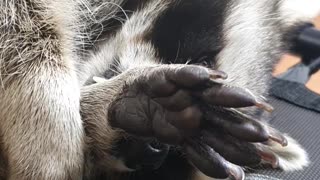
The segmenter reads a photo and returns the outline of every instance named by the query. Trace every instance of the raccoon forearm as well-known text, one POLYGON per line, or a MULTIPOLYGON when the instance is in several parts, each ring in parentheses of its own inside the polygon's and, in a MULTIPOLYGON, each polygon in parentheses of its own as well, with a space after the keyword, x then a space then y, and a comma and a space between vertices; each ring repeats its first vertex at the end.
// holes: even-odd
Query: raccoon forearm
POLYGON ((124 87, 129 84, 137 78, 143 72, 138 69, 124 72, 117 76, 111 79, 96 83, 92 85, 88 86, 84 86, 81 90, 81 98, 80 102, 81 108, 81 114, 85 129, 88 142, 87 143, 90 149, 103 154, 105 153, 109 153, 110 148, 112 143, 119 139, 124 132, 120 132, 119 130, 112 129, 108 122, 108 112, 109 106, 122 92, 124 87))

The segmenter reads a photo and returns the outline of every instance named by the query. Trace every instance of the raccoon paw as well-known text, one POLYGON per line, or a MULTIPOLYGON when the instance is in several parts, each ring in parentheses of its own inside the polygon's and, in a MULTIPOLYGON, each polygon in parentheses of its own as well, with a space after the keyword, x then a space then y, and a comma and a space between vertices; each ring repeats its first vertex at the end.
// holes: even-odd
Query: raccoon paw
POLYGON ((242 168, 240 166, 259 164, 263 159, 273 164, 277 163, 276 158, 271 154, 255 148, 252 144, 254 142, 263 142, 269 140, 275 140, 281 144, 285 144, 285 139, 279 134, 271 134, 265 130, 262 124, 255 120, 248 117, 233 108, 256 106, 271 112, 272 107, 255 97, 250 91, 237 87, 228 86, 216 80, 227 78, 225 73, 193 65, 159 65, 161 66, 151 67, 140 71, 140 75, 132 82, 127 83, 122 92, 114 102, 110 104, 109 113, 109 121, 111 125, 116 128, 120 128, 133 135, 144 137, 155 138, 163 143, 180 146, 185 153, 187 158, 201 171, 209 176, 217 178, 223 178, 232 177, 235 179, 243 179, 244 175, 242 168))

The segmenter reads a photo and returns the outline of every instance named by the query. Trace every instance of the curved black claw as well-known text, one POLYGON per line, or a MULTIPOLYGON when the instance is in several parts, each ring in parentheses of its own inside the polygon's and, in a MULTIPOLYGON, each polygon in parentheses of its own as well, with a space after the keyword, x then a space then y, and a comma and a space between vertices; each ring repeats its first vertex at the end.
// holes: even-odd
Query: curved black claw
POLYGON ((233 86, 226 85, 212 81, 209 84, 209 88, 208 88, 204 90, 195 92, 194 94, 199 97, 203 101, 209 104, 210 104, 227 108, 229 107, 236 108, 255 106, 259 108, 263 109, 269 112, 273 111, 273 107, 259 98, 254 95, 249 90, 233 86))
POLYGON ((195 167, 197 167, 201 172, 210 177, 224 179, 230 177, 231 179, 240 180, 244 179, 244 173, 241 167, 234 165, 230 163, 208 146, 198 142, 200 141, 189 141, 187 145, 185 146, 185 150, 187 157, 195 167))
POLYGON ((269 139, 277 143, 278 143, 284 147, 288 145, 288 141, 287 140, 281 133, 274 129, 270 127, 266 127, 267 130, 269 135, 269 139))
POLYGON ((245 141, 242 141, 218 130, 214 131, 202 131, 202 142, 213 148, 217 152, 223 157, 227 160, 234 164, 241 166, 254 166, 259 164, 263 162, 264 163, 269 164, 274 168, 279 168, 279 158, 273 153, 262 145, 257 144, 253 144, 245 141))
POLYGON ((274 169, 279 168, 279 158, 272 152, 266 148, 265 148, 262 146, 256 146, 258 153, 261 158, 264 164, 265 163, 270 164, 274 169))
POLYGON ((231 135, 235 137, 244 141, 251 142, 263 142, 268 140, 269 139, 269 135, 267 131, 265 130, 264 126, 257 121, 253 120, 249 117, 248 117, 241 113, 235 110, 227 109, 216 108, 216 109, 207 108, 205 115, 205 119, 214 127, 220 127, 226 131, 231 135))
POLYGON ((235 164, 242 166, 250 166, 259 164, 262 160, 258 152, 258 151, 254 145, 245 141, 242 141, 218 130, 212 131, 208 131, 206 130, 202 132, 202 142, 203 142, 211 147, 222 156, 227 160, 235 164))

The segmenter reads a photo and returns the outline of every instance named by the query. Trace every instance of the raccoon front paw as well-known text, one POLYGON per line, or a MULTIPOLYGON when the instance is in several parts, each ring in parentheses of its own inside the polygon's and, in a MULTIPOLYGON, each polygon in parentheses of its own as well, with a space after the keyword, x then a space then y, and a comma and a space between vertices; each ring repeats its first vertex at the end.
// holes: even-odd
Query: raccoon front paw
POLYGON ((251 142, 264 142, 268 140, 274 140, 284 145, 286 141, 281 134, 268 132, 263 125, 257 121, 242 114, 233 108, 256 106, 270 111, 273 108, 259 100, 247 90, 241 88, 228 86, 218 82, 215 80, 227 78, 226 74, 222 72, 208 69, 200 66, 190 65, 160 65, 160 66, 148 68, 142 71, 143 73, 132 82, 126 85, 121 95, 110 105, 109 114, 109 118, 110 124, 114 127, 123 129, 127 132, 138 136, 149 137, 154 137, 158 140, 164 143, 178 145, 183 147, 185 153, 190 162, 206 175, 216 178, 223 178, 232 177, 235 179, 244 179, 244 174, 241 166, 259 164, 262 160, 269 162, 275 166, 278 162, 277 158, 271 153, 262 149, 257 149, 251 142))

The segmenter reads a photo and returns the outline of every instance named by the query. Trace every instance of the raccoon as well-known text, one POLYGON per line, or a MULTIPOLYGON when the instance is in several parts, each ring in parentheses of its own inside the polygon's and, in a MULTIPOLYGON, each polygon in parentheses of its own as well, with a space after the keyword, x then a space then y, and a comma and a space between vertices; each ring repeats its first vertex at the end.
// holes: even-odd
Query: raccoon
POLYGON ((266 94, 272 66, 285 50, 284 46, 289 38, 284 37, 287 32, 297 32, 320 8, 318 1, 305 2, 298 0, 266 1, 241 0, 235 1, 184 0, 138 0, 134 1, 116 0, 101 1, 61 0, 7 0, 0 2, 1 11, 0 16, 1 71, 0 109, 1 165, 1 179, 55 179, 146 179, 150 178, 171 179, 192 179, 199 180, 232 177, 241 180, 244 176, 241 166, 247 166, 265 161, 286 171, 300 169, 308 164, 307 155, 297 142, 288 136, 284 136, 264 123, 258 123, 245 114, 253 110, 233 109, 253 105, 268 109, 267 105, 258 100, 244 89, 248 89, 258 96, 266 94), (253 130, 229 121, 218 121, 229 117, 240 122, 249 122, 253 130), (221 142, 228 142, 232 145, 213 144, 212 137, 221 142), (144 170, 146 163, 159 170, 144 170), (107 81, 95 78, 96 84, 91 80, 95 77, 106 77, 107 81), (216 101, 206 101, 212 96, 218 97, 216 101), (126 173, 142 167, 137 173, 126 173), (214 94, 222 90, 221 97, 214 94), (220 150, 224 148, 230 148, 225 153, 220 150), (241 150, 237 155, 234 150, 241 150), (164 173, 159 178, 159 172, 164 173), (249 156, 254 158, 240 158, 249 156))

